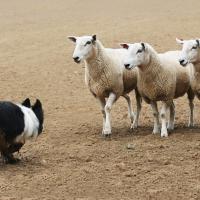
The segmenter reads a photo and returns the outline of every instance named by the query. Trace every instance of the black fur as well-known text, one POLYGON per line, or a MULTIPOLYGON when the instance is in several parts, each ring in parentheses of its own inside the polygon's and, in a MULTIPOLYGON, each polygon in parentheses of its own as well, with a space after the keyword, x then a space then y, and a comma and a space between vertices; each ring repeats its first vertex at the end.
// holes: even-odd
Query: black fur
POLYGON ((31 103, 29 98, 25 99, 22 103, 22 105, 26 107, 31 108, 31 103))
POLYGON ((145 44, 143 43, 141 43, 142 47, 142 50, 145 51, 145 44))
POLYGON ((17 159, 14 159, 12 153, 19 151, 23 144, 19 143, 14 143, 15 138, 23 132, 25 124, 24 121, 24 115, 19 106, 16 105, 10 102, 3 101, 5 102, 0 102, 0 141, 1 139, 0 145, 0 149, 3 160, 7 163, 12 163, 10 164, 17 162, 17 159))
MULTIPOLYGON (((0 151, 4 161, 7 163, 11 163, 11 164, 15 163, 20 160, 13 158, 13 153, 19 151, 24 144, 20 142, 16 143, 15 141, 16 137, 22 134, 24 130, 25 125, 24 118, 24 114, 21 109, 18 105, 12 103, 12 102, 11 102, 4 101, 0 102, 0 151)), ((22 102, 22 105, 32 109, 38 119, 39 123, 38 135, 42 132, 43 126, 43 111, 41 102, 37 99, 34 105, 31 107, 30 99, 27 98, 27 99, 22 102)))
POLYGON ((24 121, 24 114, 20 108, 19 106, 10 102, 0 102, 0 129, 5 135, 6 141, 10 143, 19 135, 23 132, 25 124, 24 121))
POLYGON ((38 134, 40 134, 42 132, 43 128, 44 115, 41 102, 39 102, 41 101, 37 99, 35 103, 32 107, 32 109, 36 116, 39 121, 39 127, 38 134))
POLYGON ((94 44, 96 41, 96 35, 93 35, 92 38, 92 43, 94 44))

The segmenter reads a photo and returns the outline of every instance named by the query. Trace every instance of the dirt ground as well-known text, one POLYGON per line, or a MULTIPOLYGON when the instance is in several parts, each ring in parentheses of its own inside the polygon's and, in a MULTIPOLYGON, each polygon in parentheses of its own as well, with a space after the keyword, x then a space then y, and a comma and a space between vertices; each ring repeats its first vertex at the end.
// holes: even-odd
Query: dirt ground
POLYGON ((131 199, 135 200, 152 199, 164 200, 179 199, 183 200, 194 199, 200 199, 200 115, 199 108, 200 104, 196 99, 195 118, 196 128, 191 129, 187 128, 189 110, 186 97, 176 100, 176 130, 166 139, 161 139, 159 135, 151 135, 153 125, 151 109, 144 102, 140 119, 140 127, 132 133, 129 132, 130 121, 127 116, 127 107, 124 99, 120 99, 112 109, 112 121, 113 133, 111 141, 106 141, 101 138, 102 118, 98 103, 89 92, 84 83, 84 64, 78 65, 73 62, 72 57, 74 46, 67 38, 68 35, 90 35, 95 33, 105 46, 112 47, 118 47, 117 43, 125 42, 145 41, 151 43, 159 52, 180 48, 175 41, 176 37, 187 39, 191 38, 200 37, 200 20, 200 0, 148 0, 117 0, 113 1, 105 0, 53 0, 0 0, 0 99, 19 102, 29 96, 33 102, 37 97, 43 102, 45 113, 45 127, 44 134, 35 142, 27 142, 18 157, 23 159, 18 165, 6 165, 0 164, 0 200, 13 200, 17 199, 30 200, 45 199, 52 200, 56 199, 77 200, 93 200, 98 199, 116 200, 120 199, 125 200, 131 199), (134 145, 134 149, 126 149, 128 144, 134 145))

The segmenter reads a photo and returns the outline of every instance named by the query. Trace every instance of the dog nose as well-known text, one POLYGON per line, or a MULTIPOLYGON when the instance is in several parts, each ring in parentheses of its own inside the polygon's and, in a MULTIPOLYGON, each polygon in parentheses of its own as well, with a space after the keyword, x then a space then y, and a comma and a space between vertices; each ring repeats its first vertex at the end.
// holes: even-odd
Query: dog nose
POLYGON ((79 57, 73 57, 73 58, 75 62, 79 62, 79 57))
POLYGON ((125 68, 128 69, 130 65, 131 64, 124 64, 125 68))
POLYGON ((180 59, 182 60, 179 60, 179 62, 182 66, 184 63, 184 59, 180 59))

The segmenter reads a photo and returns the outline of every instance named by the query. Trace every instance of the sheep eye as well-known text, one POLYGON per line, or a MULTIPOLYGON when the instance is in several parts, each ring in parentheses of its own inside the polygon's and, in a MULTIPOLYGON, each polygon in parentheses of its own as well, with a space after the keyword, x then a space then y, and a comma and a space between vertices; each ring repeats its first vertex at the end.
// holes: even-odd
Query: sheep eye
POLYGON ((137 52, 137 54, 140 53, 142 53, 143 50, 141 49, 140 48, 137 52))
POLYGON ((192 49, 197 49, 197 46, 193 46, 192 49))
POLYGON ((85 45, 84 46, 91 44, 91 41, 87 41, 85 45))

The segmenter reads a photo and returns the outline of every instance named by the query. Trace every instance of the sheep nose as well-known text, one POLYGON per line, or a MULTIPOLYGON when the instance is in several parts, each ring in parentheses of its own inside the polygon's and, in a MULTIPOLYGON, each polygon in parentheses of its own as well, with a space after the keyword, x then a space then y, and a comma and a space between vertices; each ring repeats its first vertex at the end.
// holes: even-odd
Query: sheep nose
POLYGON ((124 64, 125 68, 128 69, 130 65, 131 64, 124 64))
POLYGON ((74 61, 77 63, 81 62, 80 61, 79 57, 73 57, 74 61))
POLYGON ((182 60, 179 60, 179 62, 182 66, 184 63, 184 59, 180 59, 182 60))

